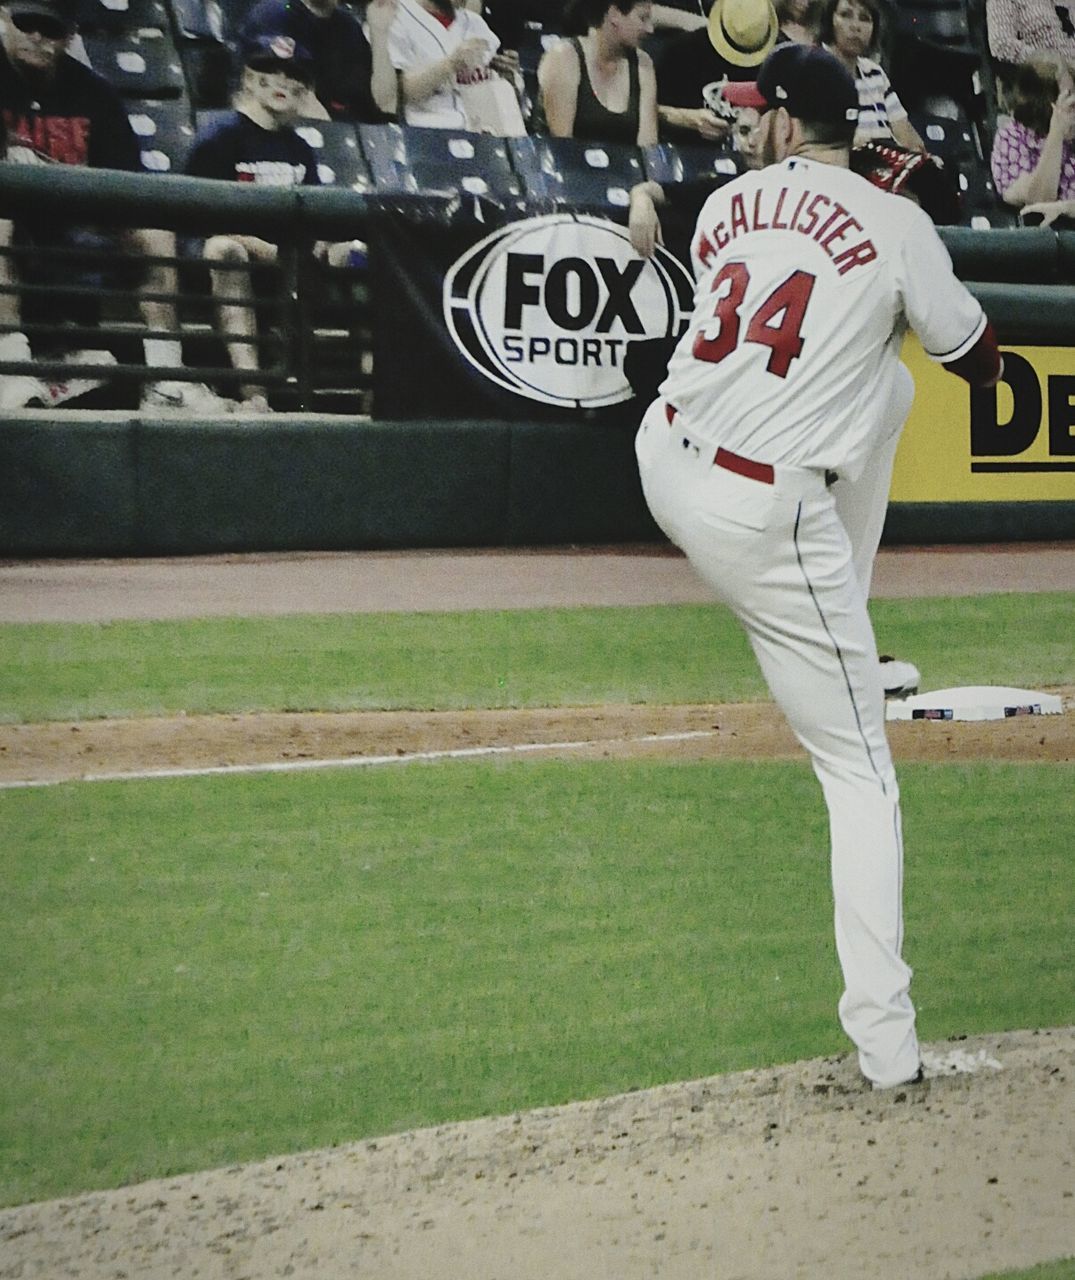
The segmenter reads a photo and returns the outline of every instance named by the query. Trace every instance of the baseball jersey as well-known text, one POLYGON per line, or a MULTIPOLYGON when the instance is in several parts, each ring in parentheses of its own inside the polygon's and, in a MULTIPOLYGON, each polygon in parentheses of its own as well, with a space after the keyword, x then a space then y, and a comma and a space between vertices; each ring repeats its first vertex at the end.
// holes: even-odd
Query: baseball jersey
MULTIPOLYGON (((418 71, 445 58, 467 39, 478 38, 486 42, 488 48, 487 63, 499 47, 498 39, 483 18, 470 10, 457 9, 449 26, 414 0, 400 0, 397 15, 389 31, 389 56, 399 72, 418 71)), ((420 126, 466 128, 466 116, 457 83, 448 83, 421 102, 405 104, 404 111, 405 123, 420 126)), ((487 78, 493 73, 484 68, 468 74, 471 82, 487 78)))
POLYGON ((317 159, 309 144, 290 127, 267 131, 243 113, 236 111, 198 136, 187 159, 186 172, 192 176, 250 183, 262 186, 318 185, 317 159))
POLYGON ((142 169, 140 148, 118 92, 106 80, 79 61, 66 55, 60 59, 53 79, 32 85, 14 70, 0 46, 0 108, 7 134, 9 158, 15 162, 48 164, 55 163, 133 171, 142 169))
POLYGON ((702 208, 690 249, 697 283, 693 316, 673 355, 660 394, 683 415, 684 426, 699 439, 765 463, 834 471, 855 479, 873 447, 898 369, 902 338, 909 322, 932 359, 948 363, 968 353, 988 323, 980 305, 954 274, 949 256, 928 216, 911 201, 883 192, 847 169, 795 156, 757 172, 748 172, 713 193, 702 208))

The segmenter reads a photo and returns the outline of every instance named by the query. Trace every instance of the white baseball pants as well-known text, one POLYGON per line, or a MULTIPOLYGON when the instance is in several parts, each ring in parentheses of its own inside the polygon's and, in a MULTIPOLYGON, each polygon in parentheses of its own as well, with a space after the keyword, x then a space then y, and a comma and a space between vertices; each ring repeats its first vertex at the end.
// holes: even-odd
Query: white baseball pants
POLYGON ((836 942, 845 988, 838 1007, 843 1028, 856 1046, 863 1075, 880 1085, 898 1084, 913 1077, 920 1066, 914 1012, 909 993, 911 971, 901 958, 903 852, 898 788, 885 732, 883 691, 865 593, 855 569, 851 544, 821 472, 777 468, 771 485, 714 465, 714 447, 694 441, 679 416, 670 425, 663 400, 648 409, 635 442, 643 490, 654 519, 743 625, 773 696, 809 755, 829 813, 836 942))

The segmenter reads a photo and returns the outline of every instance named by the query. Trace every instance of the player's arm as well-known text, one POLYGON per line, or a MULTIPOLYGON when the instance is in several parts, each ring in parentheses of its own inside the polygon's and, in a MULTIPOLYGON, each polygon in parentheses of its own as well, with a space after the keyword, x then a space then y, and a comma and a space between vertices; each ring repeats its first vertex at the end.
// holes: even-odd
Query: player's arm
POLYGON ((906 230, 899 247, 895 268, 899 276, 905 311, 927 354, 951 372, 976 386, 993 386, 999 381, 1003 368, 994 331, 980 304, 955 274, 950 256, 928 216, 909 202, 902 202, 906 208, 906 230))
POLYGON ((1003 364, 992 323, 987 320, 984 329, 976 342, 964 355, 943 363, 946 370, 962 378, 973 386, 990 387, 997 385, 1003 373, 1003 364))

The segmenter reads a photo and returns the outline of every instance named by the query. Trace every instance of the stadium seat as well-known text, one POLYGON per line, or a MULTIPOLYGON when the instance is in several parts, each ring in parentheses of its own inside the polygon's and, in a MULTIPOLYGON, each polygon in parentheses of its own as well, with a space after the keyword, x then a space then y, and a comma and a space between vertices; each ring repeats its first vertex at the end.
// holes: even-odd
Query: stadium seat
POLYGON ((374 184, 353 125, 343 121, 327 121, 318 119, 296 121, 296 131, 313 148, 318 160, 318 174, 322 185, 346 187, 363 194, 373 190, 374 184))
POLYGON ((523 184, 513 167, 506 139, 462 130, 389 125, 359 125, 359 138, 376 190, 383 193, 427 193, 477 196, 506 206, 520 205, 524 197, 523 184))
POLYGON ((76 13, 79 29, 84 35, 101 34, 118 34, 148 30, 169 31, 171 22, 168 10, 163 0, 79 0, 76 9, 76 13))
POLYGON ((630 188, 645 179, 641 153, 637 147, 581 141, 576 139, 534 135, 529 137, 509 139, 508 144, 515 168, 522 178, 528 197, 534 201, 549 202, 557 206, 609 212, 628 208, 630 188))
POLYGON ((977 53, 972 37, 968 15, 963 0, 902 0, 892 10, 894 30, 900 35, 913 37, 926 43, 962 53, 977 53))
POLYGON ((127 109, 128 117, 140 144, 143 165, 147 171, 154 173, 182 173, 194 136, 194 130, 190 114, 184 101, 144 101, 130 102, 127 109))
POLYGON ((196 109, 227 106, 232 85, 232 55, 227 40, 227 18, 217 0, 171 0, 176 45, 183 67, 193 104, 196 109))
POLYGON ((984 162, 976 162, 960 166, 957 173, 957 182, 963 204, 965 220, 975 213, 988 213, 1006 209, 995 187, 989 165, 984 162))
POLYGON ((84 41, 91 66, 112 84, 124 97, 140 99, 182 98, 186 96, 186 83, 179 57, 170 35, 166 32, 147 29, 143 32, 103 36, 85 36, 84 41))
POLYGON ((171 7, 176 31, 180 38, 199 41, 203 40, 224 43, 227 36, 225 10, 214 0, 171 0, 171 7))
POLYGON ((705 183, 716 187, 733 178, 742 170, 741 158, 734 150, 709 146, 692 146, 664 142, 642 150, 645 178, 666 185, 705 183))
POLYGON ((942 159, 949 165, 960 166, 967 162, 977 161, 979 157, 974 126, 963 111, 953 103, 954 113, 939 114, 912 108, 909 112, 909 120, 925 143, 928 150, 942 159))

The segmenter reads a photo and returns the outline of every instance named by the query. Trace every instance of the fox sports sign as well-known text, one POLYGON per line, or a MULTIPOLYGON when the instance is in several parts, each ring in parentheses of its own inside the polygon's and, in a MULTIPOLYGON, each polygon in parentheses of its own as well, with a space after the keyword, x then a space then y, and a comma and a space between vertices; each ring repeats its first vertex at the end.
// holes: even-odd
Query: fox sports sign
POLYGON ((626 229, 598 217, 564 212, 514 223, 483 239, 454 264, 445 279, 443 301, 447 326, 463 355, 491 381, 516 394, 551 405, 591 409, 616 404, 633 395, 624 371, 624 357, 632 342, 677 336, 684 330, 692 305, 693 281, 682 264, 660 247, 652 259, 641 259, 630 246, 626 229))

